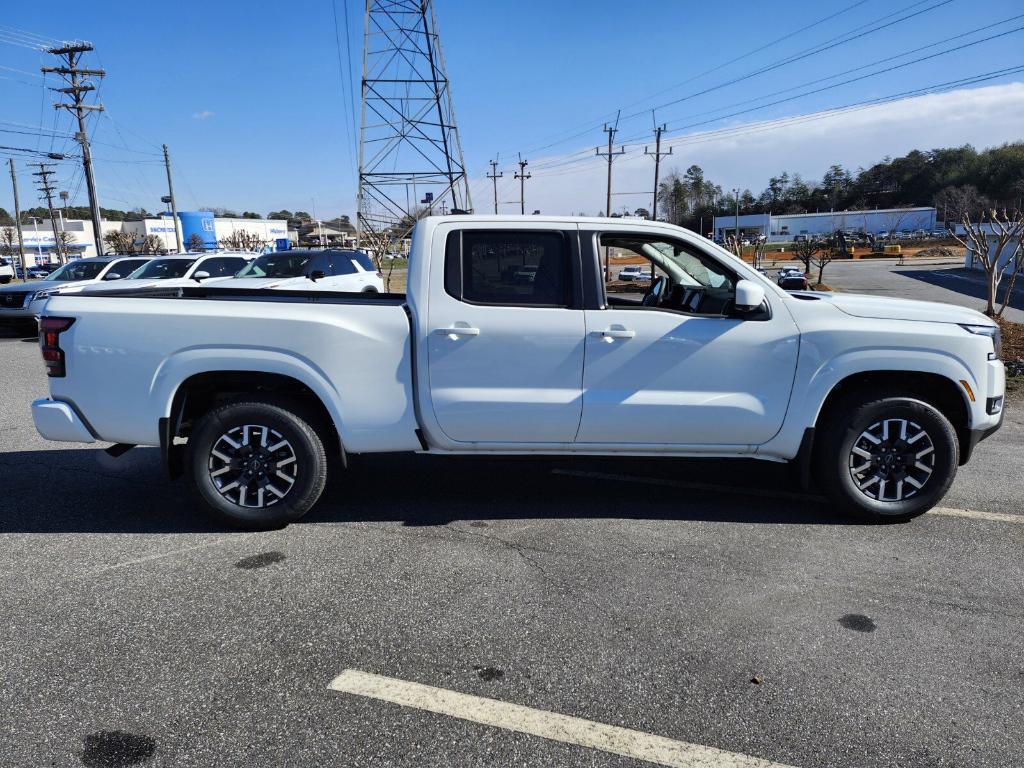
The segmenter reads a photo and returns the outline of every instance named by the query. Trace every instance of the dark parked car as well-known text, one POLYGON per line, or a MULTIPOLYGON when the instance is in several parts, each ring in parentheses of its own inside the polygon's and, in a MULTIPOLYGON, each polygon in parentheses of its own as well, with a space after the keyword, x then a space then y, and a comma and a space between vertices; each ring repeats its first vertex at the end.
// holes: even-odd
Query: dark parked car
POLYGON ((789 291, 802 290, 807 290, 809 286, 805 275, 797 273, 781 274, 778 280, 778 285, 785 290, 789 291))

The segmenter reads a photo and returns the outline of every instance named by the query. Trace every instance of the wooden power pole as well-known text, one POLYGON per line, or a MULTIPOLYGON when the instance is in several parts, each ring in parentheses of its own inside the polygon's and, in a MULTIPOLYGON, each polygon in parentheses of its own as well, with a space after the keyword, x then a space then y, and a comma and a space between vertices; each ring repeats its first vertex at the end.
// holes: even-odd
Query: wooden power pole
POLYGON ((521 215, 525 215, 525 180, 531 178, 533 174, 525 173, 525 169, 528 164, 528 161, 521 158, 521 155, 518 163, 520 170, 519 172, 514 174, 514 178, 520 180, 520 199, 521 215))
POLYGON ((9 158, 9 164, 12 183, 16 226, 18 238, 19 252, 22 268, 22 278, 23 282, 27 282, 28 278, 27 271, 27 264, 25 255, 23 234, 21 220, 20 206, 14 158, 9 158))
MULTIPOLYGON (((607 151, 602 152, 601 146, 596 148, 596 152, 597 156, 606 157, 608 165, 607 178, 607 191, 605 216, 610 217, 612 212, 611 209, 612 187, 612 167, 615 157, 622 155, 626 152, 622 146, 617 152, 613 148, 614 137, 617 132, 617 118, 615 126, 610 126, 606 123, 603 129, 608 135, 607 151)), ((609 249, 605 248, 604 271, 604 278, 605 282, 610 282, 609 255, 609 249)))
POLYGON ((105 71, 100 69, 88 69, 78 67, 82 54, 94 50, 90 43, 80 42, 47 49, 49 53, 64 58, 62 66, 41 68, 43 73, 55 73, 61 75, 67 84, 64 88, 52 89, 69 97, 71 102, 58 102, 53 105, 57 109, 65 109, 76 116, 78 128, 75 138, 81 146, 83 165, 89 199, 94 238, 98 255, 104 255, 100 208, 97 195, 89 139, 85 124, 85 117, 90 112, 103 112, 103 106, 98 104, 88 105, 84 104, 85 94, 95 90, 95 86, 87 83, 87 78, 93 77, 100 78, 105 77, 105 71))
POLYGON ((494 196, 493 200, 494 208, 494 213, 498 214, 498 204, 497 181, 498 179, 503 177, 503 172, 497 172, 497 166, 498 164, 496 160, 489 161, 491 166, 491 173, 487 175, 487 178, 491 179, 493 183, 493 192, 494 196))

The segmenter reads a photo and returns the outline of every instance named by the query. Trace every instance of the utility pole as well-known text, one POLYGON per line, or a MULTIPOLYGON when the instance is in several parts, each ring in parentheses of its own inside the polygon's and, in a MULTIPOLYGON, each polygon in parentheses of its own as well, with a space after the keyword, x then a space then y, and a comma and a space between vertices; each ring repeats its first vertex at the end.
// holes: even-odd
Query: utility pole
MULTIPOLYGON (((607 150, 603 153, 600 147, 596 147, 596 156, 607 157, 608 166, 607 183, 607 191, 605 217, 611 217, 612 179, 612 166, 614 158, 625 153, 624 147, 620 147, 619 151, 613 151, 613 145, 614 137, 617 132, 617 117, 615 126, 610 126, 606 123, 603 129, 608 135, 608 139, 607 150)), ((604 278, 605 282, 610 282, 609 257, 609 249, 605 248, 604 278)))
POLYGON ((498 215, 498 205, 497 182, 498 179, 503 177, 503 172, 497 172, 497 168, 498 162, 495 160, 489 161, 491 168, 491 173, 487 175, 487 178, 492 179, 493 183, 494 203, 494 213, 498 215))
POLYGON ((733 190, 735 198, 735 224, 734 233, 737 256, 742 260, 742 247, 740 238, 739 215, 739 188, 734 188, 733 190))
POLYGON ((168 185, 168 189, 172 214, 172 225, 174 229, 177 252, 182 253, 183 251, 181 233, 178 227, 178 217, 174 193, 169 152, 167 145, 162 145, 168 185))
POLYGON ((22 278, 23 282, 27 282, 28 278, 21 219, 19 198, 14 159, 9 157, 9 164, 12 183, 16 225, 18 237, 19 251, 22 268, 22 278))
POLYGON ((660 158, 674 154, 671 147, 665 152, 661 152, 661 137, 666 128, 664 124, 655 128, 655 152, 649 152, 647 147, 644 148, 644 154, 654 157, 654 182, 651 215, 652 220, 656 220, 657 205, 658 201, 660 160, 660 158))
POLYGON ((53 194, 54 188, 49 182, 49 177, 55 172, 50 169, 49 164, 38 162, 39 171, 32 174, 34 176, 39 177, 38 189, 47 202, 51 224, 55 242, 55 246, 58 256, 58 261, 63 261, 65 256, 62 239, 58 231, 53 203, 53 194))
POLYGON ((78 130, 75 137, 81 146, 83 165, 90 205, 94 238, 98 255, 104 255, 100 208, 97 195, 89 139, 85 124, 85 117, 88 112, 103 112, 103 105, 88 105, 84 103, 85 94, 96 89, 85 81, 88 77, 102 78, 106 74, 104 70, 80 68, 79 64, 82 54, 95 50, 90 43, 77 42, 49 49, 48 53, 64 58, 63 66, 41 68, 43 73, 55 73, 61 75, 68 84, 65 88, 51 89, 71 97, 71 102, 58 102, 53 105, 55 109, 65 109, 77 116, 78 130))
POLYGON ((523 160, 520 154, 520 159, 518 163, 520 170, 518 173, 514 174, 514 178, 520 180, 520 184, 521 192, 520 197, 521 215, 525 215, 525 180, 531 178, 533 174, 525 173, 525 169, 528 164, 528 160, 523 160))
MULTIPOLYGON (((654 179, 651 216, 652 221, 657 221, 657 211, 659 184, 659 179, 660 161, 663 156, 670 156, 673 152, 673 148, 670 147, 667 152, 661 152, 661 138, 662 134, 666 129, 666 125, 655 126, 655 151, 651 154, 646 146, 644 149, 644 154, 653 156, 654 160, 654 179)), ((651 279, 653 283, 655 276, 655 267, 653 261, 651 264, 651 279)))

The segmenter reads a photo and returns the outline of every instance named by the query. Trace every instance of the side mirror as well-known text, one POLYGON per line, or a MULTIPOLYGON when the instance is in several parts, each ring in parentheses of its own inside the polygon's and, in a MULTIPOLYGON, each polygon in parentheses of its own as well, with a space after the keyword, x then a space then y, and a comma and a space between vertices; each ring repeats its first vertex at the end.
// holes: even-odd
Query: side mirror
POLYGON ((322 270, 314 270, 307 275, 308 279, 312 280, 314 282, 327 276, 325 274, 322 270))
POLYGON ((121 275, 117 273, 108 273, 104 278, 104 280, 116 280, 123 279, 121 275))
POLYGON ((192 276, 194 280, 198 282, 202 280, 210 278, 211 276, 209 272, 203 270, 195 272, 192 276))
POLYGON ((765 290, 762 286, 751 280, 742 279, 737 282, 735 292, 735 307, 737 311, 743 313, 755 310, 761 306, 765 299, 765 290))

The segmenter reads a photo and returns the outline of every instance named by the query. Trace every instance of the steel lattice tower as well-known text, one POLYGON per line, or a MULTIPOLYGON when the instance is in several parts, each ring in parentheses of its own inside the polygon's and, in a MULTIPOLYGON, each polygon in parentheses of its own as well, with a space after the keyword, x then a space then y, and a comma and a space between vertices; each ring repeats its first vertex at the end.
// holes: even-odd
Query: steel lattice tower
POLYGON ((362 94, 362 110, 359 155, 358 228, 361 240, 375 250, 378 258, 391 249, 392 243, 406 236, 419 216, 440 212, 467 212, 471 210, 470 192, 432 0, 366 0, 362 94))

